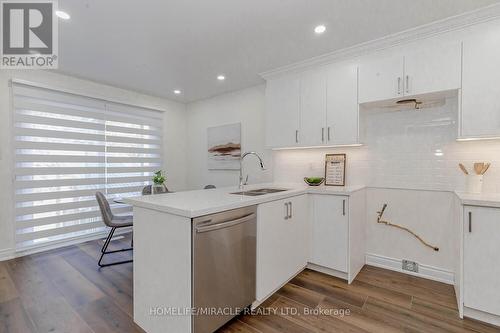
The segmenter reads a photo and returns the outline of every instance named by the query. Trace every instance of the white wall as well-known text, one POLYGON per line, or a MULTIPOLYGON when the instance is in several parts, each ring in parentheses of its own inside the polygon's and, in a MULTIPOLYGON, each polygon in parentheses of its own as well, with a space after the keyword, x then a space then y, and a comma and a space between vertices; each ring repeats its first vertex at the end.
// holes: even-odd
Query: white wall
POLYGON ((455 258, 457 254, 454 247, 456 238, 451 235, 456 230, 453 225, 459 221, 454 220, 454 196, 451 192, 441 191, 404 190, 396 189, 371 188, 367 190, 367 211, 366 226, 367 238, 366 253, 400 260, 407 259, 454 273, 455 267, 455 258), (378 213, 385 202, 388 206, 384 213, 383 220, 409 228, 431 245, 440 248, 437 252, 425 246, 409 233, 400 229, 376 223, 378 213))
POLYGON ((167 172, 167 184, 171 190, 181 190, 186 188, 186 147, 185 140, 178 138, 184 138, 186 131, 186 123, 185 106, 182 104, 121 89, 46 71, 32 70, 23 70, 13 71, 1 70, 0 75, 0 187, 0 246, 0 258, 11 252, 14 245, 14 232, 13 225, 14 221, 12 195, 12 176, 11 125, 12 113, 10 105, 10 93, 9 80, 15 78, 43 84, 55 88, 61 88, 119 102, 152 107, 165 110, 165 134, 164 139, 165 155, 164 168, 167 172))
POLYGON ((190 189, 199 189, 208 184, 213 184, 218 187, 225 186, 236 186, 238 182, 239 172, 234 170, 208 170, 207 163, 207 128, 224 124, 241 123, 242 139, 242 151, 257 151, 262 157, 266 165, 267 171, 261 171, 260 166, 254 156, 248 156, 244 162, 244 176, 249 173, 249 183, 258 183, 272 181, 272 164, 271 151, 264 149, 264 95, 265 87, 261 85, 193 103, 187 105, 188 141, 188 147, 186 151, 188 155, 188 185, 190 189))

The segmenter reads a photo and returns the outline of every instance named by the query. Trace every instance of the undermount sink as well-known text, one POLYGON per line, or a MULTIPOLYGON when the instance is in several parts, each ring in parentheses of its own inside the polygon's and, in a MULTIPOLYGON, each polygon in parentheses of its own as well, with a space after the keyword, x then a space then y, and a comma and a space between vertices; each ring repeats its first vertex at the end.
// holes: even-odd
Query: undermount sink
POLYGON ((251 196, 256 196, 274 193, 280 192, 287 191, 287 189, 267 188, 260 188, 262 189, 257 189, 245 191, 235 192, 230 194, 244 195, 251 196))

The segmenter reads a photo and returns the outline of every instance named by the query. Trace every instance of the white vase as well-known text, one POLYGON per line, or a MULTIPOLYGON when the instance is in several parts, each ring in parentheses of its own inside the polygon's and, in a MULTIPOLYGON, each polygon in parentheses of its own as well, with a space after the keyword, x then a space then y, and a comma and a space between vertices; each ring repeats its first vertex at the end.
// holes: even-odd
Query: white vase
POLYGON ((466 185, 466 192, 471 193, 478 194, 482 193, 483 181, 483 175, 469 175, 467 176, 466 185))

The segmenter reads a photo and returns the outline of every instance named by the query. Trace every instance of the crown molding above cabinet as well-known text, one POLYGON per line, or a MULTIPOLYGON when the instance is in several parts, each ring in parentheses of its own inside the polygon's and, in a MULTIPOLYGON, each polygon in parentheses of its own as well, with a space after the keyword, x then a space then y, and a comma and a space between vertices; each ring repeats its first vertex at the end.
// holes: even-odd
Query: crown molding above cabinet
POLYGON ((260 76, 267 80, 286 74, 303 71, 308 68, 325 65, 335 62, 358 57, 374 52, 390 48, 414 41, 428 38, 449 32, 466 28, 470 26, 496 19, 500 17, 500 4, 495 4, 454 16, 400 32, 338 50, 305 60, 260 73, 260 76))

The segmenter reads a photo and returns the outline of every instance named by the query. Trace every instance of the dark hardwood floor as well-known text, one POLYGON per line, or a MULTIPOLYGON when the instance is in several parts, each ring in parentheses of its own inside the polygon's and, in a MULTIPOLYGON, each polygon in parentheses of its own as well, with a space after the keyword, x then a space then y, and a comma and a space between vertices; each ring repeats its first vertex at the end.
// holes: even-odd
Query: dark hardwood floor
MULTIPOLYGON (((454 291, 451 286, 373 267, 366 266, 351 285, 341 280, 306 269, 263 304, 254 314, 239 316, 222 328, 220 332, 261 333, 329 332, 500 332, 499 328, 471 320, 458 320, 454 291)), ((132 263, 98 269, 97 260, 102 241, 93 241, 79 245, 28 256, 0 263, 0 332, 97 332, 143 332, 132 322, 132 263)), ((127 245, 130 239, 126 238, 112 242, 113 248, 119 248, 127 245)), ((128 258, 131 253, 120 253, 110 259, 128 258)))

